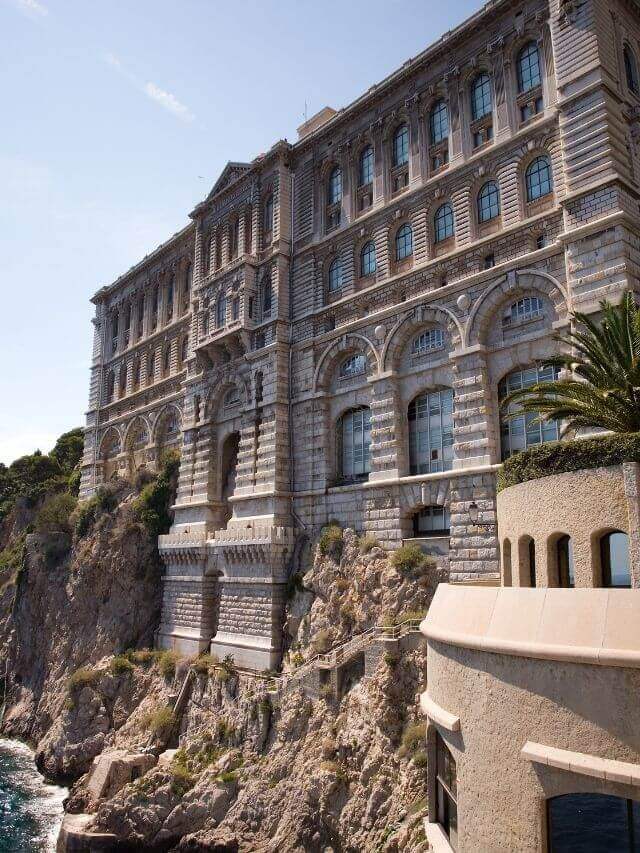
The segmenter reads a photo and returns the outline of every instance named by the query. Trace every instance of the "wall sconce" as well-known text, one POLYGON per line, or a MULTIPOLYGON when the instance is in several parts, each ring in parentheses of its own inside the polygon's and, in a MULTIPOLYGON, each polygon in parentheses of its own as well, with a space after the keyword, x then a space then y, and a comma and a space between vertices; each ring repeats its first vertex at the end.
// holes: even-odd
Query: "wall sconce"
POLYGON ((477 522, 479 513, 478 506, 474 500, 469 504, 468 511, 470 519, 474 524, 477 522))

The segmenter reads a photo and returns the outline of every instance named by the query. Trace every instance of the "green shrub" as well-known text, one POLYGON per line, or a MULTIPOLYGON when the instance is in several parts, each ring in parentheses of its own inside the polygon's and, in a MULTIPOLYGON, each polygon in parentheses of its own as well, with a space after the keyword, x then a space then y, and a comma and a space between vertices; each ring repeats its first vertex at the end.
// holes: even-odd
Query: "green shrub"
POLYGON ((235 730, 227 720, 223 718, 218 720, 217 727, 217 735, 219 740, 223 741, 227 741, 232 740, 235 736, 235 730))
POLYGON ((158 654, 155 650, 143 649, 128 652, 127 655, 133 663, 146 667, 150 666, 157 658, 158 654))
POLYGON ((426 723, 422 722, 408 725, 403 734, 399 753, 402 757, 407 756, 413 757, 418 751, 425 749, 426 727, 426 723))
POLYGON ((428 561, 426 556, 418 545, 413 543, 402 546, 393 552, 391 559, 392 566, 401 573, 406 573, 415 571, 424 567, 428 561))
POLYGON ((161 706, 143 716, 140 721, 143 728, 150 730, 154 737, 160 740, 164 740, 169 737, 176 721, 173 711, 169 706, 161 706))
POLYGON ((37 514, 35 524, 36 532, 43 534, 60 533, 71 535, 73 529, 69 518, 76 507, 77 501, 71 494, 63 492, 47 498, 37 514))
POLYGON ((518 453, 506 460, 498 474, 498 490, 536 479, 556 474, 600 467, 619 465, 627 461, 640 462, 640 433, 629 433, 544 444, 518 453))
POLYGON ((179 797, 183 797, 194 785, 196 780, 195 777, 187 767, 183 764, 174 760, 171 765, 170 770, 172 778, 171 783, 171 787, 172 793, 179 797))
POLYGON ((376 537, 372 534, 367 534, 359 539, 359 545, 360 551, 363 555, 369 553, 373 548, 380 547, 380 544, 376 537))
POLYGON ((3 587, 12 582, 18 583, 25 564, 25 543, 26 533, 23 533, 14 539, 12 539, 4 550, 0 551, 0 575, 2 575, 2 585, 3 587))
POLYGON ((93 526, 100 515, 113 512, 116 508, 118 504, 118 486, 113 484, 109 484, 98 489, 95 495, 88 500, 79 503, 75 514, 76 526, 75 524, 76 533, 79 538, 86 536, 93 526))
POLYGON ((329 556, 337 562, 341 559, 344 544, 343 539, 343 533, 341 528, 336 524, 329 524, 322 529, 318 544, 319 551, 324 556, 329 556))
POLYGON ((232 770, 223 772, 216 778, 221 782, 225 784, 230 784, 238 778, 238 774, 236 770, 232 770))
POLYGON ((135 504, 135 509, 140 520, 152 536, 157 536, 168 532, 172 521, 170 508, 174 501, 179 463, 179 454, 173 451, 165 454, 162 460, 160 473, 154 481, 145 486, 135 504))
POLYGON ((355 610, 353 606, 349 604, 343 604, 340 608, 340 615, 342 620, 352 625, 356 622, 356 614, 355 610))
POLYGON ((427 753, 425 749, 420 749, 413 754, 412 762, 416 767, 423 768, 427 767, 428 760, 427 753))
POLYGON ((89 667, 80 667, 69 678, 67 687, 69 693, 79 692, 86 686, 93 686, 100 680, 100 672, 89 667))
POLYGON ((110 663, 110 671, 115 676, 119 676, 131 673, 134 669, 134 667, 130 660, 125 655, 120 655, 115 657, 114 657, 110 663))
POLYGON ((201 675, 207 675, 211 667, 218 663, 218 659, 217 656, 205 653, 198 656, 191 664, 191 668, 197 673, 201 675))
POLYGON ((158 657, 158 665, 160 672, 165 679, 174 678, 177 664, 180 659, 180 655, 174 651, 168 650, 161 653, 158 657))
POLYGON ((63 434, 58 438, 50 456, 58 462, 62 471, 69 475, 75 470, 82 458, 84 446, 84 433, 82 428, 78 427, 63 434))

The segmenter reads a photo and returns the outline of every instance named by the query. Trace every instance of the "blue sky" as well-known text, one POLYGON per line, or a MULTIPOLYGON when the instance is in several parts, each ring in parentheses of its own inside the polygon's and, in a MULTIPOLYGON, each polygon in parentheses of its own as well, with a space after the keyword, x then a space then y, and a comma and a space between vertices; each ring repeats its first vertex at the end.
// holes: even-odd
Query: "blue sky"
POLYGON ((5 462, 38 448, 48 452, 58 434, 83 422, 87 402, 92 308, 88 298, 186 223, 189 210, 204 197, 228 160, 250 160, 281 137, 294 141, 307 102, 308 116, 325 106, 342 107, 481 6, 471 0, 449 0, 448 4, 409 0, 322 0, 281 0, 277 2, 179 0, 0 0, 0 86, 4 119, 0 136, 0 288, 4 312, 0 322, 0 461, 5 462))

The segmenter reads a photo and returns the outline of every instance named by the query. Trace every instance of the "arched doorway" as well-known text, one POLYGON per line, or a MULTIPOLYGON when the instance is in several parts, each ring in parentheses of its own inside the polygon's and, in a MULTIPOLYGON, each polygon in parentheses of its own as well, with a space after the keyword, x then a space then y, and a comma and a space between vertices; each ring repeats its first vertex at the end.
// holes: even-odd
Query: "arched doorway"
POLYGON ((221 499, 225 506, 225 522, 231 518, 232 512, 229 502, 229 498, 235 493, 236 473, 240 436, 239 432, 234 432, 225 437, 222 447, 221 460, 220 479, 221 499))
POLYGON ((600 540, 600 555, 602 571, 602 586, 612 588, 631 588, 631 579, 629 553, 629 538, 627 534, 621 531, 613 531, 604 535, 600 540))

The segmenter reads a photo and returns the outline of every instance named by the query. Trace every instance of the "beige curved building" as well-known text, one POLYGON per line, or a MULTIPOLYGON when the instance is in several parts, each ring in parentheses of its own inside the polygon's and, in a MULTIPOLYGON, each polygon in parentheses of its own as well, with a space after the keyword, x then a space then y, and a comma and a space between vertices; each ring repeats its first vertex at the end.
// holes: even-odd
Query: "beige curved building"
POLYGON ((428 641, 428 688, 421 698, 421 707, 428 720, 427 737, 430 770, 428 836, 435 851, 550 851, 554 853, 591 853, 595 851, 638 851, 640 842, 640 603, 637 552, 638 536, 637 463, 548 476, 507 488, 498 495, 498 529, 503 559, 501 588, 458 584, 441 584, 421 628, 428 641))

